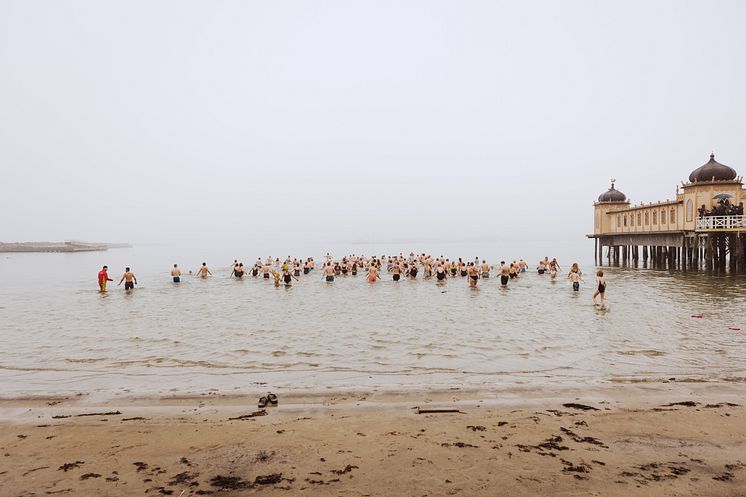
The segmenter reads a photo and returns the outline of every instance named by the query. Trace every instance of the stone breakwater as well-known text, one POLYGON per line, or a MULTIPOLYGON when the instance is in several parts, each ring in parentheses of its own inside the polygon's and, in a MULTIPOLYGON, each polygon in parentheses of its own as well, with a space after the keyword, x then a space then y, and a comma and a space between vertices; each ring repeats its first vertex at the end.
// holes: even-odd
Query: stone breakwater
POLYGON ((82 242, 27 242, 5 243, 0 242, 0 252, 78 252, 101 251, 105 251, 110 248, 128 246, 123 244, 90 243, 82 242))

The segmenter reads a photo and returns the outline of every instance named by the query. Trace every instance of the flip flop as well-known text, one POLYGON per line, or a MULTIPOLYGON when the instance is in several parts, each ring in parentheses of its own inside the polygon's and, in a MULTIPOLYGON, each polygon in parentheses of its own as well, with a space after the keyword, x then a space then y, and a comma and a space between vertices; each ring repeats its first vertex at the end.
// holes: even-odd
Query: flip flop
POLYGON ((278 404, 278 400, 276 395, 272 393, 268 393, 267 395, 267 399, 270 405, 275 406, 279 405, 278 404))
POLYGON ((258 406, 260 408, 264 408, 267 406, 268 402, 268 398, 264 396, 259 399, 258 406))

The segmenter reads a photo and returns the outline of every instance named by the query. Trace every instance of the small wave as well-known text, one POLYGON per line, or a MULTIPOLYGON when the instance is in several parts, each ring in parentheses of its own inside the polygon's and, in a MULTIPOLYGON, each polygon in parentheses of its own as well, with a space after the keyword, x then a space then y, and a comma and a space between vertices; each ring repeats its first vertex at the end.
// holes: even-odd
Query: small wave
POLYGON ((617 354, 622 355, 631 355, 629 356, 638 355, 642 355, 650 357, 654 357, 663 356, 667 354, 664 352, 651 349, 647 349, 645 350, 638 350, 622 351, 618 351, 617 354))
POLYGON ((77 363, 90 364, 103 361, 106 359, 104 358, 67 358, 66 357, 65 362, 72 363, 77 363))

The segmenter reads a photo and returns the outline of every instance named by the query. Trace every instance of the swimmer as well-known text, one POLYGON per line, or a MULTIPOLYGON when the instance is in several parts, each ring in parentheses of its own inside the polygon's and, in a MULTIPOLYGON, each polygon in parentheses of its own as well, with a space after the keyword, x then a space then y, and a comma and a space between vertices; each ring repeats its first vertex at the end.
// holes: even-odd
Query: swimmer
POLYGON ((416 279, 418 272, 418 268, 416 262, 412 262, 410 269, 409 267, 408 276, 412 279, 416 279))
POLYGON ((369 283, 375 283, 380 277, 379 269, 374 265, 371 265, 369 269, 368 270, 368 274, 367 278, 369 283))
POLYGON ((502 287, 507 287, 509 279, 510 279, 510 268, 506 265, 504 261, 501 261, 500 272, 501 283, 502 287))
POLYGON ((593 302, 595 306, 596 300, 599 295, 601 299, 601 305, 604 306, 605 304, 605 292, 607 284, 603 271, 599 270, 597 273, 597 287, 593 295, 593 302))
POLYGON ((444 283, 446 279, 447 275, 447 273, 445 269, 441 263, 439 262, 437 266, 436 267, 436 278, 439 284, 440 283, 444 283))
POLYGON ((543 261, 545 260, 540 260, 537 267, 538 274, 542 275, 545 274, 545 273, 547 269, 547 264, 543 261))
POLYGON ((335 277, 335 270, 331 262, 327 262, 322 272, 322 277, 328 282, 333 282, 335 277))
POLYGON ((231 277, 235 276, 238 279, 242 279, 242 278, 244 274, 244 270, 243 263, 237 263, 236 265, 235 263, 233 270, 231 274, 231 277))
POLYGON ((98 274, 98 282, 100 289, 102 293, 106 292, 106 285, 108 281, 113 281, 113 279, 109 278, 108 273, 108 266, 104 265, 102 269, 98 274))
POLYGON ((180 281, 181 272, 177 264, 174 264, 170 274, 171 274, 174 283, 179 283, 180 281))
POLYGON ((292 286, 292 278, 299 282, 299 280, 295 275, 291 274, 290 270, 286 269, 283 273, 283 280, 286 287, 288 287, 292 286))
POLYGON ((208 275, 212 276, 212 274, 207 267, 205 262, 203 262, 201 268, 198 270, 196 275, 199 277, 206 278, 208 277, 208 275))
POLYGON ((526 262, 522 259, 520 259, 519 262, 519 272, 522 273, 526 272, 528 268, 528 266, 526 262))
POLYGON ((477 268, 472 261, 467 265, 467 273, 470 287, 475 288, 477 284, 479 277, 479 272, 477 268))
POLYGON ((489 274, 490 268, 489 264, 486 263, 486 260, 482 260, 481 269, 481 277, 484 279, 489 278, 489 274))
POLYGON ((402 267, 398 261, 395 261, 392 267, 393 279, 393 281, 399 281, 401 276, 402 268, 402 267))
POLYGON ((568 274, 568 280, 572 283, 572 287, 574 292, 578 292, 579 290, 581 280, 584 282, 581 276, 577 262, 572 267, 570 272, 568 274))
POLYGON ((554 280, 556 279, 557 273, 560 269, 560 267, 556 259, 553 259, 549 264, 549 268, 551 279, 554 280))
POLYGON ((129 267, 126 267, 123 275, 118 284, 119 286, 124 280, 125 284, 124 289, 127 290, 133 290, 136 283, 137 285, 137 280, 133 272, 131 272, 129 267))
POLYGON ((272 273, 274 280, 274 285, 275 287, 279 287, 280 283, 281 275, 279 271, 275 269, 275 270, 272 271, 272 273))

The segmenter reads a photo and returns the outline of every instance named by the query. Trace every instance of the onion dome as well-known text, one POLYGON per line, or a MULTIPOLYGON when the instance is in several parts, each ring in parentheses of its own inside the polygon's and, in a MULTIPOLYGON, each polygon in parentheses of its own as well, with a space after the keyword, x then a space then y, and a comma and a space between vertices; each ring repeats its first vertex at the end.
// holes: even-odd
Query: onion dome
POLYGON ((625 194, 620 191, 615 189, 615 180, 612 180, 610 189, 605 192, 598 197, 598 202, 626 202, 627 198, 625 194))
POLYGON ((689 182, 724 181, 735 180, 737 173, 733 168, 719 163, 715 161, 714 154, 710 154, 710 159, 707 163, 696 169, 689 175, 689 182))

